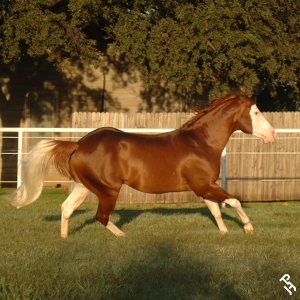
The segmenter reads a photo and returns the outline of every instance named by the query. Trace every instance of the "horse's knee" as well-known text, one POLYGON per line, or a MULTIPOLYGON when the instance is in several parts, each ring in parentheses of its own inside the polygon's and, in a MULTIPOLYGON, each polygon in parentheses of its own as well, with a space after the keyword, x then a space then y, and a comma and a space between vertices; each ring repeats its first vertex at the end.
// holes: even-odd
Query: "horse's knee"
POLYGON ((230 205, 231 207, 236 208, 236 209, 241 207, 241 205, 240 201, 239 201, 236 199, 226 199, 224 202, 230 205))

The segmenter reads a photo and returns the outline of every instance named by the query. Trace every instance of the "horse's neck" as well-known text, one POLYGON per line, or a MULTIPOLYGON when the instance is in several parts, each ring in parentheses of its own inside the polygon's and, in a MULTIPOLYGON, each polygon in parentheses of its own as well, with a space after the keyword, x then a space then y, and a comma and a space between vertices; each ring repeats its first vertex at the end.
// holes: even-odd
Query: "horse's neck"
POLYGON ((222 151, 226 145, 231 135, 235 129, 234 119, 231 115, 224 114, 221 109, 220 111, 209 113, 201 117, 198 121, 195 127, 195 133, 203 135, 204 133, 207 143, 220 151, 222 151))

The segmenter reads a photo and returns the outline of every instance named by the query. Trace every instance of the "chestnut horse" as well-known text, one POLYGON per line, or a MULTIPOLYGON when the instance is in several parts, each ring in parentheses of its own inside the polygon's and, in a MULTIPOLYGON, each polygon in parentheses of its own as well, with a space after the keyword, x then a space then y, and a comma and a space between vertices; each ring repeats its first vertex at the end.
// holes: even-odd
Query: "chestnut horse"
POLYGON ((75 188, 61 206, 61 237, 65 238, 68 234, 68 221, 73 212, 85 199, 91 191, 98 197, 99 201, 96 218, 113 233, 117 236, 126 235, 110 221, 110 216, 115 207, 118 195, 124 183, 140 191, 148 193, 161 193, 193 190, 196 195, 204 197, 206 203, 215 218, 221 232, 226 233, 227 229, 223 222, 218 203, 224 202, 234 207, 241 218, 246 233, 253 233, 253 228, 250 220, 243 210, 239 201, 216 184, 220 171, 220 160, 222 151, 226 145, 231 134, 236 130, 261 137, 265 143, 274 141, 276 134, 274 130, 261 114, 254 102, 250 99, 251 95, 237 94, 228 94, 210 100, 206 107, 198 109, 198 114, 178 129, 167 133, 155 135, 131 134, 112 128, 99 128, 83 137, 78 142, 66 141, 41 141, 26 156, 22 165, 24 180, 23 185, 9 196, 9 200, 14 206, 22 207, 34 201, 40 196, 48 163, 52 162, 61 174, 72 177, 75 183, 75 188))

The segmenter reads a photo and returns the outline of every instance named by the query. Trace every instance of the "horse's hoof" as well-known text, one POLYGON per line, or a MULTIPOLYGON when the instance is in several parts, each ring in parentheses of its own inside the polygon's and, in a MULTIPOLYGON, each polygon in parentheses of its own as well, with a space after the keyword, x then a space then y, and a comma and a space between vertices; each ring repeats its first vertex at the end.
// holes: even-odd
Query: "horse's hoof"
POLYGON ((126 237, 126 234, 122 232, 119 232, 114 234, 118 237, 126 237))
POLYGON ((248 234, 253 235, 254 231, 253 229, 247 229, 245 228, 244 230, 246 234, 248 234))

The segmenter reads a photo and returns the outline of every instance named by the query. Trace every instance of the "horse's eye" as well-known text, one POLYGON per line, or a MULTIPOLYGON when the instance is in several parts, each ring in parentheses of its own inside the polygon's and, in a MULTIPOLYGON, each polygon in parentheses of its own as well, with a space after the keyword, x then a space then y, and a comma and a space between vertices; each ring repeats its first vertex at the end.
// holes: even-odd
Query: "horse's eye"
POLYGON ((259 113, 260 112, 255 112, 255 115, 258 115, 259 113))

